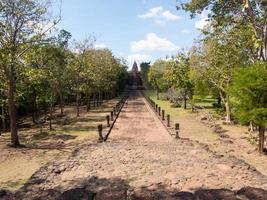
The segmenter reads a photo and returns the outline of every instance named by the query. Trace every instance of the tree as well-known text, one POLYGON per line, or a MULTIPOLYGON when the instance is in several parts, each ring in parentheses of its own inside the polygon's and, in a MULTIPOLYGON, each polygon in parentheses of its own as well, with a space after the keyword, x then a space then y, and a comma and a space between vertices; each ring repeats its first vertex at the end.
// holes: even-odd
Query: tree
POLYGON ((188 108, 187 107, 187 100, 192 98, 192 94, 193 88, 193 84, 190 78, 190 71, 189 58, 183 53, 179 53, 176 58, 172 59, 169 63, 169 66, 164 76, 167 81, 169 86, 175 88, 176 90, 180 90, 179 93, 181 94, 184 104, 184 109, 188 108))
POLYGON ((68 49, 69 41, 70 40, 72 36, 71 33, 63 29, 62 30, 61 29, 57 38, 56 44, 60 53, 60 63, 57 64, 60 64, 56 67, 59 69, 58 71, 60 74, 58 78, 58 83, 57 92, 59 96, 60 102, 61 115, 63 115, 64 111, 64 99, 63 95, 65 88, 67 85, 67 77, 68 73, 67 69, 68 59, 70 52, 68 49))
POLYGON ((232 102, 234 106, 234 113, 237 118, 241 121, 247 123, 252 121, 254 123, 259 126, 259 150, 261 154, 264 149, 264 136, 265 130, 267 126, 267 72, 266 63, 257 63, 251 66, 237 70, 235 74, 233 83, 231 84, 230 91, 233 97, 232 102))
POLYGON ((190 58, 190 63, 194 70, 201 78, 206 80, 210 84, 219 91, 220 97, 224 105, 226 113, 225 121, 230 124, 231 120, 231 112, 230 97, 228 91, 229 86, 233 79, 233 74, 234 70, 238 67, 243 66, 251 62, 248 55, 247 55, 244 47, 248 45, 247 49, 251 47, 249 43, 243 42, 244 37, 238 37, 237 33, 239 33, 239 27, 235 27, 228 30, 223 30, 219 33, 213 34, 207 37, 201 44, 198 48, 193 48, 191 52, 190 58))
POLYGON ((191 11, 191 16, 194 17, 195 15, 204 11, 208 11, 210 20, 212 24, 213 29, 220 29, 223 27, 230 27, 237 26, 245 24, 248 29, 252 29, 254 33, 254 38, 253 38, 256 49, 254 56, 255 59, 262 60, 266 61, 267 57, 267 30, 266 32, 267 22, 266 18, 267 14, 267 5, 265 0, 236 0, 224 1, 210 0, 212 1, 204 0, 199 0, 183 1, 185 2, 179 0, 177 7, 179 8, 181 7, 187 11, 191 11))
POLYGON ((143 83, 147 88, 148 85, 148 74, 150 67, 151 67, 150 62, 144 62, 140 64, 141 72, 141 76, 143 83))
POLYGON ((1 115, 0 115, 2 127, 2 131, 5 132, 6 130, 6 116, 7 92, 7 80, 5 74, 6 70, 5 69, 6 64, 5 63, 4 51, 2 48, 0 51, 0 75, 1 73, 0 80, 0 104, 1 112, 0 110, 1 115))
POLYGON ((5 66, 8 82, 8 99, 10 120, 11 136, 11 144, 15 147, 19 146, 19 141, 17 127, 16 91, 16 77, 17 70, 20 66, 19 62, 21 57, 25 51, 25 45, 29 43, 33 43, 39 40, 44 33, 39 26, 47 21, 46 15, 48 7, 48 3, 46 1, 36 0, 0 0, 0 49, 5 49, 5 56, 7 59, 6 68, 5 66))
POLYGON ((80 108, 81 90, 82 74, 87 67, 86 65, 90 64, 87 61, 86 62, 88 50, 89 52, 93 47, 96 40, 95 37, 91 36, 86 39, 82 41, 75 41, 75 47, 76 51, 75 60, 76 61, 73 69, 74 70, 73 73, 75 74, 76 92, 76 103, 77 113, 77 117, 79 117, 80 113, 80 108))
POLYGON ((154 89, 156 89, 157 95, 157 99, 159 99, 159 95, 160 91, 166 89, 167 87, 167 83, 165 79, 164 80, 164 75, 166 72, 168 66, 168 62, 163 60, 157 60, 150 69, 148 75, 148 80, 150 84, 151 84, 154 89))

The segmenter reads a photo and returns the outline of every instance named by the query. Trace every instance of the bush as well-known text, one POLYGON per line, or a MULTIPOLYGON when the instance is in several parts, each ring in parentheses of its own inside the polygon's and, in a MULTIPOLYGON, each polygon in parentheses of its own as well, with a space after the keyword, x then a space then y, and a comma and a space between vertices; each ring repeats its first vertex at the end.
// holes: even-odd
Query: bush
POLYGON ((166 100, 164 101, 169 100, 168 95, 167 93, 160 93, 159 98, 161 100, 166 100))
POLYGON ((212 103, 212 106, 215 108, 222 108, 221 104, 216 103, 212 103))
POLYGON ((181 106, 181 104, 177 103, 172 103, 171 106, 171 108, 180 108, 181 106))

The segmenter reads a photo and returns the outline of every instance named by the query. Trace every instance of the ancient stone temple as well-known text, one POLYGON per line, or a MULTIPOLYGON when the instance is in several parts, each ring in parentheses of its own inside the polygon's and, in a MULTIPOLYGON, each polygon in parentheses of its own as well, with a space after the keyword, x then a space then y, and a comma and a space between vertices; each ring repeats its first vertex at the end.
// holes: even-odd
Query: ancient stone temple
POLYGON ((138 66, 136 62, 134 62, 133 66, 131 70, 131 71, 128 72, 128 79, 127 83, 128 85, 128 89, 144 89, 140 71, 138 70, 138 66))

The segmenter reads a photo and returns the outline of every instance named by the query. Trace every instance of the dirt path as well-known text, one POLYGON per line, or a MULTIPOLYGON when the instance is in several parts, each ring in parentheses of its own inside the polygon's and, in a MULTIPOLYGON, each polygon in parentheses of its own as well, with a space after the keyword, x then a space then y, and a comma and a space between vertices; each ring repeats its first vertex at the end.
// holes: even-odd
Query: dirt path
POLYGON ((146 100, 142 97, 141 93, 136 91, 132 92, 116 123, 112 132, 111 139, 116 140, 127 139, 127 140, 131 139, 139 141, 164 142, 170 142, 174 140, 170 136, 167 131, 162 125, 154 113, 150 108, 146 100))
POLYGON ((143 97, 137 92, 132 92, 111 134, 108 142, 96 144, 87 144, 86 141, 76 149, 68 159, 52 163, 40 169, 22 189, 16 193, 14 198, 25 199, 73 199, 125 200, 132 199, 175 199, 186 200, 201 199, 205 200, 224 199, 228 200, 267 199, 267 192, 261 189, 267 189, 267 178, 245 163, 234 158, 227 158, 213 154, 204 147, 198 143, 186 140, 176 140, 171 137, 149 107, 143 97))

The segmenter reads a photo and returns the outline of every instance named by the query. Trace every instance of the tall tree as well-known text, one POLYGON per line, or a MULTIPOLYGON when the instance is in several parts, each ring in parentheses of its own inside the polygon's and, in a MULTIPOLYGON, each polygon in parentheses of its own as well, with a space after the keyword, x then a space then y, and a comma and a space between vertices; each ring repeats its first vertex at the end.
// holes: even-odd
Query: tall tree
POLYGON ((225 122, 230 123, 231 121, 231 114, 230 97, 228 91, 229 86, 233 79, 233 73, 236 68, 244 65, 250 62, 247 54, 244 47, 248 43, 244 43, 239 39, 243 39, 243 37, 239 37, 235 32, 240 29, 235 27, 229 30, 223 30, 219 33, 213 34, 206 38, 199 48, 193 48, 190 55, 191 59, 191 64, 196 73, 198 73, 202 78, 206 80, 214 87, 218 89, 221 98, 224 104, 226 115, 225 122))
POLYGON ((61 52, 61 57, 60 55, 61 62, 57 64, 61 65, 56 67, 60 69, 61 70, 59 70, 61 74, 60 78, 58 82, 58 87, 57 92, 59 96, 60 102, 61 115, 63 115, 64 109, 64 99, 63 94, 66 86, 67 80, 66 74, 68 74, 67 72, 68 56, 70 52, 69 52, 68 48, 69 44, 69 40, 70 40, 72 36, 71 33, 63 29, 61 29, 59 34, 57 38, 57 43, 56 43, 61 52))
POLYGON ((143 83, 147 88, 148 86, 148 74, 150 67, 151 67, 150 62, 144 62, 140 64, 141 72, 141 76, 143 83))
POLYGON ((94 36, 91 36, 86 39, 81 41, 75 41, 76 56, 76 60, 73 73, 75 74, 76 90, 76 101, 77 117, 81 116, 80 115, 80 104, 81 94, 81 90, 82 84, 81 86, 83 74, 89 63, 87 61, 87 55, 88 51, 92 50, 94 46, 94 44, 96 40, 94 36))
POLYGON ((7 61, 6 66, 9 91, 8 93, 9 107, 10 120, 11 138, 11 144, 15 147, 19 146, 19 140, 17 127, 17 123, 16 94, 16 77, 17 69, 20 65, 20 57, 25 51, 25 44, 34 42, 38 39, 39 40, 41 35, 43 35, 43 30, 40 31, 40 25, 45 23, 48 20, 46 15, 48 7, 48 2, 43 0, 1 0, 0 3, 0 49, 5 49, 6 53, 7 61))
POLYGON ((157 60, 150 69, 148 75, 148 80, 149 82, 156 91, 157 95, 157 99, 159 99, 159 95, 160 91, 161 91, 167 88, 167 83, 165 78, 164 77, 164 73, 165 75, 168 66, 168 62, 163 60, 157 60))
POLYGON ((183 53, 179 53, 176 58, 172 59, 169 63, 169 67, 166 72, 164 77, 168 82, 169 86, 172 87, 177 90, 180 90, 184 104, 184 109, 188 108, 187 107, 187 99, 191 99, 192 95, 193 85, 192 81, 190 78, 190 69, 189 58, 183 53))
POLYGON ((247 123, 252 121, 255 124, 259 126, 259 152, 262 153, 264 149, 264 133, 267 126, 267 74, 266 63, 256 63, 251 66, 245 67, 247 68, 240 69, 235 73, 234 80, 230 88, 231 95, 233 96, 232 101, 234 108, 234 113, 237 118, 241 121, 247 123))
POLYGON ((178 4, 178 8, 182 7, 184 9, 191 12, 193 18, 195 15, 204 11, 209 12, 209 17, 212 22, 213 29, 225 27, 231 27, 246 24, 247 27, 253 29, 255 39, 254 39, 257 50, 254 56, 256 59, 267 61, 267 19, 266 21, 267 13, 267 7, 266 0, 234 0, 226 1, 210 0, 212 1, 204 0, 191 0, 189 1, 177 0, 178 4))

